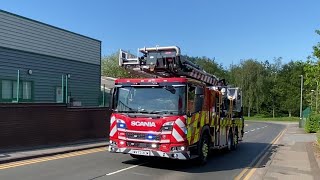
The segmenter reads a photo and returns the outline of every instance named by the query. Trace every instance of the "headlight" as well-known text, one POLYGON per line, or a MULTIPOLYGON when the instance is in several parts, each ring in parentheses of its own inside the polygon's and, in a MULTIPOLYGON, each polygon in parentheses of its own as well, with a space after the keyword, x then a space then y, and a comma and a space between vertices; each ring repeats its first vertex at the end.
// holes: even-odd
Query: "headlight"
POLYGON ((171 151, 175 152, 176 151, 185 151, 186 149, 186 147, 184 146, 174 146, 176 147, 171 147, 171 151))
POLYGON ((173 126, 174 122, 172 121, 173 122, 168 122, 164 123, 161 129, 161 131, 172 131, 173 130, 173 126))
POLYGON ((117 119, 117 128, 126 129, 126 124, 124 120, 117 119))

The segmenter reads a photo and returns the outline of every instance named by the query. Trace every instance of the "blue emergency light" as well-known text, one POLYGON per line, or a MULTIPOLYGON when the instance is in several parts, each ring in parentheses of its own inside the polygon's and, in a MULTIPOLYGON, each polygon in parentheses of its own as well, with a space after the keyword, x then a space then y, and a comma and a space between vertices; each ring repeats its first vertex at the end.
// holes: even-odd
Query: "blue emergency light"
POLYGON ((125 129, 126 128, 126 124, 124 123, 118 123, 117 126, 118 128, 122 128, 125 129))
POLYGON ((146 139, 152 140, 156 137, 155 136, 150 134, 146 136, 148 138, 146 139))

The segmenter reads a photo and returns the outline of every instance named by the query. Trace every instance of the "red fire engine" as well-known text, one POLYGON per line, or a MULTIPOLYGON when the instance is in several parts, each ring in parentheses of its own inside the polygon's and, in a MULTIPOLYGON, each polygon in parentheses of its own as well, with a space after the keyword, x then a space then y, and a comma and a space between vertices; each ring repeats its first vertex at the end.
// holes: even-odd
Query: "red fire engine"
POLYGON ((226 85, 225 81, 219 79, 215 76, 206 72, 201 68, 187 59, 187 57, 181 55, 180 49, 176 46, 162 47, 155 47, 138 49, 144 55, 137 57, 120 49, 119 60, 119 65, 135 76, 139 76, 139 78, 120 78, 115 80, 115 87, 111 92, 112 99, 110 107, 113 111, 110 122, 110 140, 109 151, 115 153, 122 153, 129 154, 135 158, 141 158, 144 156, 153 156, 183 160, 194 159, 201 163, 206 163, 210 149, 220 149, 225 148, 229 150, 236 149, 238 143, 243 137, 244 120, 242 114, 242 103, 241 90, 238 88, 232 88, 226 85))

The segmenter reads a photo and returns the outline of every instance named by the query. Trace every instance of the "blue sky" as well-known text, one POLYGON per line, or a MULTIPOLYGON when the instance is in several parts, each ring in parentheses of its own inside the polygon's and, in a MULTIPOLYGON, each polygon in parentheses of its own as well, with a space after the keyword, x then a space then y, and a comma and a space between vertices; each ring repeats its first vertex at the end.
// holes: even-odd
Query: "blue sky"
POLYGON ((265 1, 249 0, 235 1, 199 0, 166 0, 156 1, 138 0, 134 1, 130 0, 125 1, 115 0, 96 0, 92 1, 78 0, 69 1, 57 0, 53 1, 33 0, 25 1, 17 0, 1 1, 0 9, 14 13, 72 31, 98 39, 102 41, 102 55, 107 55, 115 52, 120 48, 136 52, 136 48, 158 45, 162 46, 177 45, 182 49, 182 53, 194 56, 206 56, 212 58, 227 67, 232 63, 239 63, 240 59, 254 58, 260 60, 271 60, 276 57, 283 57, 284 63, 293 60, 304 60, 312 51, 312 46, 320 41, 320 36, 315 35, 315 30, 320 28, 320 0, 271 0, 265 1))

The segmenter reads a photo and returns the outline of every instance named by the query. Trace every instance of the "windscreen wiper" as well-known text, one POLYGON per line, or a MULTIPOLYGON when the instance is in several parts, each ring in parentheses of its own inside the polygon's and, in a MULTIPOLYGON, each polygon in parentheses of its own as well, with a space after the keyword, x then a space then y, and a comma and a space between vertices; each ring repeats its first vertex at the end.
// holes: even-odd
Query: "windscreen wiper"
POLYGON ((148 112, 151 114, 171 114, 179 112, 175 110, 169 111, 171 110, 163 110, 157 111, 156 110, 148 112))

